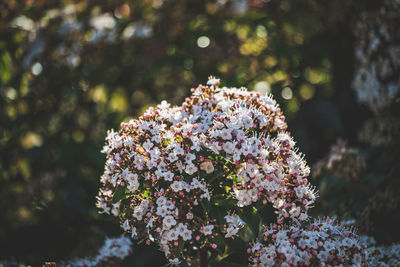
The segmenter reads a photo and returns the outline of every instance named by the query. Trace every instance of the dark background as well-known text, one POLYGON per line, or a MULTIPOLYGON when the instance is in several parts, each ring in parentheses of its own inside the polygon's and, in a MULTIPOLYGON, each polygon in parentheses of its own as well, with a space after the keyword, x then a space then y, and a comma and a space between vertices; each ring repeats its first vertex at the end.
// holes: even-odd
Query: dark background
MULTIPOLYGON (((335 170, 357 170, 350 178, 345 172, 323 169, 312 181, 320 190, 321 196, 313 215, 337 215, 341 218, 355 218, 361 233, 372 235, 381 243, 386 244, 400 240, 399 233, 395 226, 399 223, 398 206, 399 166, 399 97, 393 97, 387 105, 377 111, 357 101, 357 88, 351 88, 358 66, 355 57, 360 41, 356 25, 369 23, 366 17, 372 18, 372 25, 400 26, 398 16, 388 21, 378 19, 377 13, 385 17, 385 10, 392 10, 391 1, 305 0, 280 1, 244 0, 220 1, 175 0, 100 1, 0 1, 0 261, 15 261, 37 265, 47 261, 58 261, 95 254, 106 236, 120 235, 118 221, 98 213, 94 203, 106 157, 100 153, 108 128, 119 129, 119 123, 137 117, 146 108, 163 100, 179 105, 190 93, 190 88, 206 82, 209 75, 220 77, 223 86, 246 86, 251 90, 272 93, 286 115, 290 131, 311 166, 326 164, 332 146, 340 138, 347 141, 348 150, 339 150, 346 155, 335 170), (357 159, 364 162, 359 169, 357 159)), ((128 261, 138 266, 163 261, 162 254, 155 249, 138 246, 128 261)), ((391 38, 400 37, 398 30, 391 38)))

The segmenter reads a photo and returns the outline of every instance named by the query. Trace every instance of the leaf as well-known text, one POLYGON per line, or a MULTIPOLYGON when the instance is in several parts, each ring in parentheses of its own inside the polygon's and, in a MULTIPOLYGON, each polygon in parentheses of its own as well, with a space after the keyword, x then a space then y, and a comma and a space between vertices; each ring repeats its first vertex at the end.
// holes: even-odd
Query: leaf
POLYGON ((114 193, 112 200, 113 203, 116 203, 120 201, 121 200, 126 198, 126 189, 124 187, 118 186, 117 187, 114 193))
POLYGON ((218 252, 218 257, 222 259, 226 257, 223 257, 225 253, 225 240, 222 236, 218 235, 217 236, 211 239, 210 241, 218 246, 217 247, 215 250, 218 252))
POLYGON ((259 215, 258 215, 256 210, 254 210, 250 207, 244 207, 243 209, 239 209, 239 215, 242 220, 246 222, 246 223, 250 228, 256 237, 257 235, 258 237, 260 226, 261 221, 259 215))

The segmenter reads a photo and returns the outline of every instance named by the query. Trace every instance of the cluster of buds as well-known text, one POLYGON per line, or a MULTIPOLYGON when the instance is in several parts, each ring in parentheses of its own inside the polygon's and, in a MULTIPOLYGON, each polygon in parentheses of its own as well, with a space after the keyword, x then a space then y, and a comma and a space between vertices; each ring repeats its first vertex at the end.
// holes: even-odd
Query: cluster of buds
POLYGON ((249 207, 261 207, 270 202, 277 212, 276 224, 302 221, 308 218, 308 210, 312 205, 316 197, 313 189, 308 182, 309 169, 301 154, 295 149, 295 144, 286 129, 285 119, 275 101, 270 96, 248 91, 244 88, 218 88, 219 80, 212 77, 205 86, 201 85, 192 90, 192 95, 180 106, 173 107, 165 101, 156 107, 151 107, 138 119, 123 123, 119 132, 109 131, 103 151, 107 157, 104 174, 101 178, 102 187, 99 193, 97 206, 105 213, 120 217, 122 229, 130 234, 141 242, 156 242, 165 253, 171 264, 177 264, 186 261, 200 249, 218 249, 221 244, 221 240, 235 238, 247 219, 232 214, 240 214, 243 209, 249 207))
POLYGON ((61 266, 70 267, 79 267, 112 266, 120 266, 121 261, 125 258, 132 253, 132 241, 127 237, 122 236, 118 238, 108 238, 104 241, 104 245, 99 251, 98 255, 92 258, 87 258, 77 259, 70 262, 66 264, 61 264, 61 266))
POLYGON ((364 266, 366 258, 358 237, 351 229, 346 229, 343 225, 335 224, 331 219, 323 220, 319 219, 301 226, 292 226, 286 229, 281 227, 280 225, 272 224, 268 229, 264 229, 263 233, 258 242, 248 249, 248 253, 251 254, 251 261, 254 266, 280 266, 284 267, 295 266, 364 266))

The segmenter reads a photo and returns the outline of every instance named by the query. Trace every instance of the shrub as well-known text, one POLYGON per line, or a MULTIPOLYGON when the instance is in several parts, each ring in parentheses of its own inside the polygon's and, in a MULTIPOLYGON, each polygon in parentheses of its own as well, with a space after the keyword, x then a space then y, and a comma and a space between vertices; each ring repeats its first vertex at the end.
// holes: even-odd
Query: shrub
POLYGON ((101 178, 102 187, 99 193, 97 206, 105 213, 119 217, 124 231, 129 232, 141 242, 156 242, 172 264, 190 261, 198 256, 198 250, 209 250, 212 259, 223 258, 236 246, 233 239, 240 234, 241 227, 254 236, 258 235, 263 221, 259 211, 269 203, 273 206, 276 216, 267 220, 279 224, 301 222, 308 218, 307 212, 315 200, 315 194, 307 180, 309 169, 301 154, 294 147, 295 143, 286 130, 287 125, 280 109, 272 97, 254 92, 249 92, 244 88, 218 88, 219 80, 211 77, 206 86, 199 85, 181 106, 172 107, 164 101, 156 107, 151 107, 138 119, 123 123, 119 132, 109 131, 103 151, 107 156, 104 174, 101 178))

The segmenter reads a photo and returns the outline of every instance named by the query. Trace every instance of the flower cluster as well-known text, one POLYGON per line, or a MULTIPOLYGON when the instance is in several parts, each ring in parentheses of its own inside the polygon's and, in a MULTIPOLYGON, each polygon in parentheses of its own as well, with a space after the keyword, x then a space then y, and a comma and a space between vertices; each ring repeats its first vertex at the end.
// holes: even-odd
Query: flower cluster
POLYGON ((66 267, 78 267, 105 266, 110 266, 112 262, 116 261, 116 267, 119 261, 125 259, 132 251, 132 247, 131 249, 132 244, 131 240, 127 237, 122 236, 118 238, 108 238, 104 241, 104 245, 99 251, 98 255, 91 259, 87 258, 77 259, 65 264, 66 267))
POLYGON ((400 122, 398 116, 385 113, 381 113, 367 120, 362 127, 359 132, 359 136, 358 137, 361 142, 369 144, 373 147, 389 147, 395 145, 399 145, 400 143, 398 136, 400 136, 400 122))
POLYGON ((398 74, 400 70, 400 45, 399 47, 400 35, 396 26, 400 17, 400 2, 395 0, 384 0, 382 8, 373 9, 373 11, 363 14, 355 30, 356 42, 356 51, 355 56, 356 60, 355 73, 352 84, 358 101, 367 104, 376 114, 380 111, 391 104, 400 91, 400 80, 398 74))
POLYGON ((368 266, 385 267, 396 266, 400 266, 400 244, 394 244, 385 246, 383 245, 377 247, 374 238, 366 236, 361 237, 363 241, 363 245, 367 246, 366 253, 367 251, 368 256, 367 260, 368 266))
POLYGON ((302 156, 294 147, 295 143, 286 130, 285 119, 275 101, 270 96, 248 91, 244 88, 219 88, 219 79, 211 78, 206 86, 200 85, 192 91, 192 95, 180 106, 173 107, 165 101, 156 107, 151 107, 138 119, 123 123, 119 132, 109 131, 103 151, 107 156, 104 174, 101 178, 102 187, 99 193, 97 206, 105 213, 120 217, 123 229, 146 243, 157 242, 172 264, 177 264, 182 260, 187 260, 194 251, 205 246, 215 249, 221 245, 218 240, 235 237, 246 219, 233 214, 240 214, 245 207, 260 207, 270 202, 276 210, 278 224, 294 221, 303 221, 308 218, 307 211, 312 205, 316 197, 308 182, 309 169, 302 156))
POLYGON ((312 168, 313 172, 313 178, 322 177, 322 176, 331 175, 339 176, 339 177, 350 180, 358 180, 361 173, 366 166, 366 160, 364 155, 360 153, 359 149, 350 147, 347 144, 347 142, 339 139, 335 145, 331 146, 329 154, 324 158, 318 161, 312 168))
POLYGON ((336 224, 328 218, 327 220, 316 220, 304 226, 292 226, 286 229, 282 228, 278 225, 272 225, 264 231, 261 238, 248 251, 251 255, 251 260, 254 266, 282 266, 286 267, 293 266, 364 266, 366 257, 359 242, 358 236, 351 231, 340 225, 336 224))

